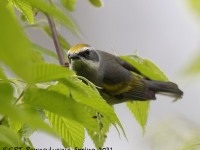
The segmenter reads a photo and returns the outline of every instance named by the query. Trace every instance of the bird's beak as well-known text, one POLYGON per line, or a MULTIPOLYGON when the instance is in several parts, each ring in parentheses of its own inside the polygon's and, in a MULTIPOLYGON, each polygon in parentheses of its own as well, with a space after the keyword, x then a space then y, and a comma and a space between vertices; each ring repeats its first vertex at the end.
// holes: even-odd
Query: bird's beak
POLYGON ((76 53, 72 53, 74 54, 69 54, 68 56, 69 60, 72 59, 80 59, 79 55, 76 53))

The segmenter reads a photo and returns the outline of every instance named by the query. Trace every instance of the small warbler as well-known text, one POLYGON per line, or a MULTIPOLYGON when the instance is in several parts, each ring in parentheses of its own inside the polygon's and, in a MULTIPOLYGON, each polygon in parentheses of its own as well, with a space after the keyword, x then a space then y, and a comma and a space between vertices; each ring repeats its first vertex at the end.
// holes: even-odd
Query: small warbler
POLYGON ((77 75, 85 77, 87 79, 97 86, 100 87, 99 91, 103 98, 110 104, 115 104, 124 102, 129 101, 139 101, 152 100, 156 99, 155 94, 159 93, 162 94, 167 94, 172 96, 178 99, 182 97, 183 93, 174 82, 168 82, 152 80, 148 77, 144 75, 136 68, 132 65, 118 57, 103 51, 97 50, 90 46, 86 44, 79 44, 70 48, 67 54, 69 61, 69 66, 77 75))

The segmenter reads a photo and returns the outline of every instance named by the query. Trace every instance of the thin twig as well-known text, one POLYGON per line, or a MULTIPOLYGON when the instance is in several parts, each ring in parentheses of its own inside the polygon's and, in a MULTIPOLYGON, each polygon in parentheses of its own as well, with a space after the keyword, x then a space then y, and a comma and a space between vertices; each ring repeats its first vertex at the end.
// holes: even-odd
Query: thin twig
POLYGON ((59 59, 59 63, 63 66, 67 65, 66 64, 66 63, 62 49, 58 39, 57 29, 56 31, 55 23, 52 17, 47 14, 46 14, 48 21, 52 34, 53 41, 56 49, 57 54, 59 59))

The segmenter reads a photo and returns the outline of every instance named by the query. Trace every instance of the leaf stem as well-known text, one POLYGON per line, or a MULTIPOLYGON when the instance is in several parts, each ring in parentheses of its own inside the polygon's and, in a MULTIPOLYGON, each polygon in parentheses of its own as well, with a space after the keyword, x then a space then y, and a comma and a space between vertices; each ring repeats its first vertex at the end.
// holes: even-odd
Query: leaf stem
POLYGON ((58 36, 56 28, 55 23, 52 17, 47 14, 46 14, 48 21, 52 34, 53 41, 56 49, 57 54, 59 59, 59 63, 63 66, 65 66, 66 63, 62 49, 58 39, 58 36))

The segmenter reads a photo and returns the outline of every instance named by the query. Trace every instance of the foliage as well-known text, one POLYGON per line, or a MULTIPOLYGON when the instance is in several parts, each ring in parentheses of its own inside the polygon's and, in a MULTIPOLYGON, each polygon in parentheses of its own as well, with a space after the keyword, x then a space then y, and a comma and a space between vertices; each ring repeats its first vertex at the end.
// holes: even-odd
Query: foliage
POLYGON ((152 149, 155 150, 161 150, 159 149, 166 150, 172 149, 183 150, 199 150, 200 146, 200 141, 199 143, 200 135, 200 131, 199 124, 190 120, 190 118, 186 118, 185 116, 173 116, 172 118, 165 120, 155 124, 151 127, 149 131, 146 135, 147 140, 150 144, 152 149))
MULTIPOLYGON (((61 0, 62 7, 56 3, 40 0, 10 0, 6 1, 0 1, 0 14, 1 22, 0 33, 5 36, 0 36, 1 45, 0 46, 0 110, 0 146, 32 146, 31 142, 29 138, 33 132, 40 130, 44 131, 54 136, 58 136, 65 147, 82 147, 84 142, 84 137, 86 130, 97 148, 103 146, 110 126, 114 126, 119 133, 119 128, 125 134, 124 130, 112 106, 109 105, 103 100, 95 86, 91 83, 85 84, 74 75, 74 73, 67 68, 56 64, 58 62, 58 57, 55 52, 42 47, 36 43, 32 43, 25 33, 22 24, 41 27, 53 40, 56 36, 52 34, 52 28, 47 24, 34 23, 39 21, 35 19, 35 14, 42 13, 46 16, 50 15, 56 20, 56 24, 62 24, 77 37, 78 35, 78 30, 72 20, 61 7, 65 8, 70 11, 75 10, 76 0, 61 0), (14 8, 20 11, 26 22, 22 23, 14 12, 14 8), (56 61, 55 65, 45 60, 45 56, 51 57, 56 61)), ((151 61, 142 58, 136 55, 131 56, 124 56, 123 58, 138 68, 144 74, 153 79, 167 80, 166 76, 151 61)), ((147 121, 149 106, 149 102, 128 102, 127 105, 130 110, 143 129, 144 129, 147 121)), ((69 48, 69 44, 65 38, 58 33, 58 39, 63 50, 69 48)), ((89 0, 90 3, 97 7, 103 6, 101 0, 89 0)))
MULTIPOLYGON (((130 63, 137 68, 139 68, 141 72, 142 73, 147 76, 154 80, 166 81, 168 80, 167 78, 161 70, 153 63, 149 60, 144 58, 142 58, 136 55, 131 55, 133 56, 126 56, 120 57, 130 63)), ((127 102, 127 106, 134 116, 135 118, 138 122, 142 128, 144 133, 146 123, 147 123, 148 114, 150 103, 149 101, 133 101, 131 102, 127 102)))
POLYGON ((187 64, 187 68, 186 66, 183 71, 185 73, 183 74, 189 75, 193 77, 194 76, 196 76, 200 74, 200 54, 198 53, 194 55, 196 56, 192 58, 193 59, 188 62, 190 62, 188 66, 187 64))
POLYGON ((101 0, 89 0, 91 4, 97 7, 101 7, 102 5, 102 4, 101 0))
MULTIPOLYGON (((189 59, 189 62, 190 63, 185 64, 188 66, 186 67, 186 70, 184 67, 184 73, 187 75, 192 75, 194 76, 199 75, 200 71, 200 55, 199 50, 190 61, 189 59), (188 65, 187 64, 190 64, 188 65)), ((192 9, 195 13, 195 14, 198 18, 199 20, 200 14, 200 1, 198 0, 188 0, 188 3, 192 9)))

